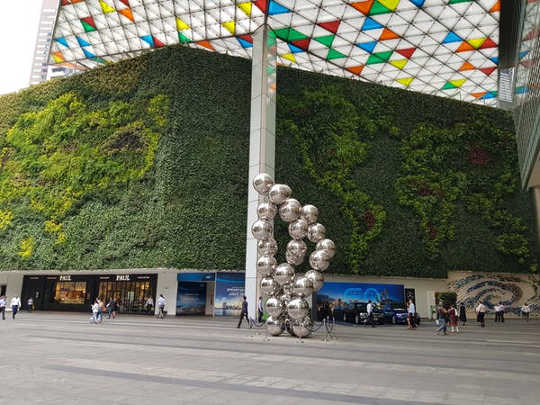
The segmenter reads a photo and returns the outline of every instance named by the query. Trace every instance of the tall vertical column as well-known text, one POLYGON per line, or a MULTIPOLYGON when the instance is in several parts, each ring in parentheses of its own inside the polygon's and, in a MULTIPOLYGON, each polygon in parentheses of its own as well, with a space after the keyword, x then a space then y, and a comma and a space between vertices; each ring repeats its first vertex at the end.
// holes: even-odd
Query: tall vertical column
POLYGON ((245 290, 248 303, 249 317, 256 318, 256 307, 258 286, 256 264, 258 258, 257 249, 257 242, 251 232, 251 224, 257 220, 257 207, 260 197, 251 184, 254 177, 260 173, 267 173, 274 178, 275 152, 276 89, 276 43, 275 38, 269 35, 268 27, 264 24, 253 35, 251 94, 249 167, 248 194, 247 234, 246 247, 245 290))
POLYGON ((533 196, 533 200, 534 204, 536 221, 537 241, 538 244, 540 244, 540 187, 539 185, 531 187, 531 188, 533 196))

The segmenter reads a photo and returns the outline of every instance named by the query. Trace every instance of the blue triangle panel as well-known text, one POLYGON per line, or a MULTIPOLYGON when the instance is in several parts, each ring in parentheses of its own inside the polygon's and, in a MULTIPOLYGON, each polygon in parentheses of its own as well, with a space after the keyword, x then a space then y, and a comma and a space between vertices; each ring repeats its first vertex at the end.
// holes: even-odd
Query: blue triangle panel
POLYGON ((90 43, 89 43, 80 37, 76 37, 76 38, 78 42, 81 47, 88 46, 90 46, 90 43))
POLYGON ((63 37, 58 37, 60 38, 56 38, 56 41, 65 46, 69 48, 69 46, 65 38, 63 37))
POLYGON ((491 99, 496 97, 496 92, 492 91, 487 93, 482 97, 481 96, 481 100, 491 99))
POLYGON ((306 51, 296 46, 289 43, 288 44, 289 48, 292 54, 296 53, 304 52, 306 51))
POLYGON ((442 42, 443 43, 461 42, 462 40, 458 35, 451 31, 447 34, 447 35, 442 42))
POLYGON ((529 50, 524 51, 520 52, 519 57, 520 61, 521 60, 529 53, 529 50))
POLYGON ((374 49, 377 44, 377 41, 373 41, 371 42, 359 43, 355 44, 362 49, 370 53, 372 53, 374 49))
POLYGON ((490 57, 489 59, 493 62, 498 65, 499 59, 498 57, 490 57))
POLYGON ((253 44, 249 42, 237 37, 236 39, 237 39, 243 48, 249 48, 253 47, 253 44))
POLYGON ((380 23, 369 17, 367 17, 362 27, 362 30, 370 30, 384 28, 380 23))
POLYGON ((408 0, 412 3, 418 7, 421 8, 425 2, 425 0, 408 0))
POLYGON ((286 13, 291 12, 289 9, 279 4, 272 0, 270 0, 268 10, 268 14, 271 15, 286 13))
POLYGON ((152 46, 150 47, 154 47, 154 41, 152 35, 147 35, 139 37, 146 42, 152 46))
POLYGON ((95 55, 87 50, 88 49, 82 48, 83 51, 86 57, 90 59, 93 58, 95 58, 95 55))

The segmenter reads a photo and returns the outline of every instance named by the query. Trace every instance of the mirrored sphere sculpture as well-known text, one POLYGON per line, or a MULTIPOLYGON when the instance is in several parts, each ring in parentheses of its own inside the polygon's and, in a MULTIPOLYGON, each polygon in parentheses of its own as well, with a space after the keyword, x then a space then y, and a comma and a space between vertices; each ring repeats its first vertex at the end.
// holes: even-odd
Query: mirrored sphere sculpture
POLYGON ((263 202, 258 205, 257 210, 258 218, 263 220, 272 221, 276 215, 278 211, 276 205, 269 202, 263 202))
POLYGON ((316 250, 324 250, 327 252, 328 256, 330 259, 334 257, 336 250, 335 244, 332 240, 328 239, 323 239, 319 241, 318 241, 316 245, 316 250))
POLYGON ((273 237, 273 226, 271 222, 264 220, 258 220, 253 223, 251 230, 254 237, 258 240, 266 240, 273 237))
POLYGON ((294 280, 293 289, 294 293, 300 297, 305 297, 310 296, 313 292, 314 288, 313 287, 313 282, 308 278, 304 276, 304 277, 297 278, 294 280))
POLYGON ((303 298, 296 298, 288 302, 287 311, 290 318, 294 320, 300 320, 304 318, 309 312, 309 303, 303 298))
POLYGON ((262 195, 266 195, 269 191, 272 186, 273 186, 274 182, 271 176, 266 173, 261 173, 254 178, 253 182, 253 186, 258 193, 262 195))
POLYGON ((306 220, 302 218, 300 218, 295 221, 290 223, 288 228, 289 232, 289 234, 293 239, 300 240, 307 236, 308 232, 308 224, 306 220))
POLYGON ((269 200, 273 203, 277 205, 281 204, 292 195, 292 191, 288 185, 282 184, 274 184, 269 191, 269 200))
POLYGON ((308 239, 312 242, 316 243, 325 238, 326 231, 325 227, 321 224, 320 223, 317 223, 309 225, 308 230, 308 239))
POLYGON ((263 240, 259 240, 257 244, 258 251, 259 255, 273 256, 277 253, 278 249, 278 247, 277 242, 272 238, 268 238, 270 239, 263 240))
POLYGON ((324 283, 324 277, 319 271, 313 270, 309 270, 309 271, 305 273, 305 277, 311 280, 312 282, 314 292, 315 292, 319 291, 322 287, 324 283))
POLYGON ((269 317, 266 321, 266 328, 268 333, 273 336, 278 336, 282 333, 285 328, 283 321, 279 319, 275 319, 271 317, 269 317))
POLYGON ((286 263, 283 263, 278 265, 275 269, 274 274, 274 278, 277 282, 279 284, 283 286, 283 285, 288 283, 292 281, 293 278, 295 273, 294 269, 290 264, 286 263))
POLYGON ((309 258, 309 262, 312 268, 321 271, 323 271, 327 269, 329 265, 329 261, 330 259, 326 251, 324 250, 317 250, 313 252, 312 252, 309 258))
POLYGON ((279 208, 279 214, 281 219, 286 222, 290 222, 294 221, 300 217, 300 213, 302 206, 297 200, 292 198, 289 198, 283 202, 279 208))
POLYGON ((271 277, 265 277, 261 279, 260 286, 261 291, 266 295, 271 295, 275 293, 280 287, 275 280, 271 277))
POLYGON ((267 299, 265 306, 266 310, 266 311, 272 318, 277 319, 284 312, 285 308, 285 307, 281 300, 273 296, 272 296, 267 299))
POLYGON ((302 320, 293 322, 292 327, 294 333, 297 337, 302 338, 309 336, 312 332, 313 326, 313 324, 310 317, 308 316, 302 320))
POLYGON ((266 276, 271 275, 277 263, 276 259, 272 256, 260 256, 258 260, 256 265, 257 267, 257 271, 266 276))
POLYGON ((301 210, 301 217, 307 221, 309 225, 310 224, 316 223, 318 218, 318 208, 313 205, 307 204, 309 205, 304 205, 301 210))

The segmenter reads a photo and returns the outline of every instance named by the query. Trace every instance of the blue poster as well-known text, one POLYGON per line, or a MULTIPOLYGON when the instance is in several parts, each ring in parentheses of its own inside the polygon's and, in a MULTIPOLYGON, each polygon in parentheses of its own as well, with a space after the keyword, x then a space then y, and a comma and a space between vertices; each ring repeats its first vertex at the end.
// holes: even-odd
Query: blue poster
POLYGON ((208 273, 210 272, 198 272, 196 273, 179 273, 177 276, 177 280, 180 282, 211 282, 215 281, 215 274, 214 272, 208 273))
POLYGON ((214 312, 216 316, 220 315, 229 316, 233 315, 237 317, 240 313, 244 294, 245 294, 244 286, 245 280, 245 273, 226 273, 222 272, 217 274, 216 281, 214 312))
POLYGON ((382 284, 360 283, 350 283, 326 282, 317 294, 317 303, 327 302, 336 304, 339 303, 347 304, 357 302, 366 303, 370 300, 373 302, 381 304, 403 304, 405 299, 404 294, 404 286, 397 284, 382 284))
POLYGON ((206 298, 206 283, 190 282, 181 282, 178 284, 177 301, 177 314, 194 314, 203 315, 205 314, 206 298))

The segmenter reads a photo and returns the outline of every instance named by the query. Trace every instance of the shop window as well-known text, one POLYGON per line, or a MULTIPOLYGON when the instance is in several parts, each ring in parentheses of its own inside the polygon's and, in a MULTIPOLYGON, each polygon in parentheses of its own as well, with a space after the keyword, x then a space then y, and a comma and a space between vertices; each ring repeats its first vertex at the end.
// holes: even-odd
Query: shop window
POLYGON ((55 300, 57 303, 64 304, 84 304, 86 296, 86 282, 62 282, 56 282, 55 300))

